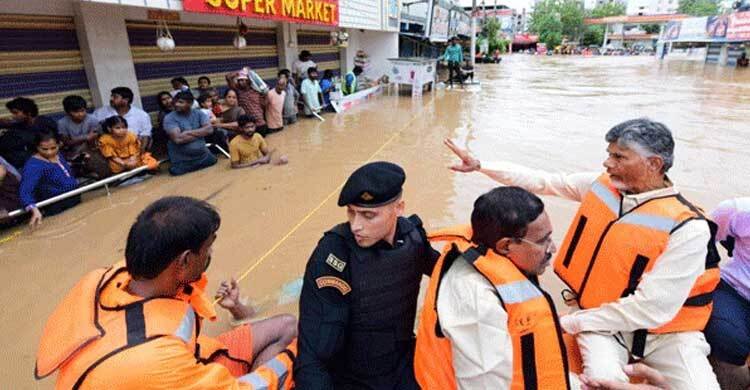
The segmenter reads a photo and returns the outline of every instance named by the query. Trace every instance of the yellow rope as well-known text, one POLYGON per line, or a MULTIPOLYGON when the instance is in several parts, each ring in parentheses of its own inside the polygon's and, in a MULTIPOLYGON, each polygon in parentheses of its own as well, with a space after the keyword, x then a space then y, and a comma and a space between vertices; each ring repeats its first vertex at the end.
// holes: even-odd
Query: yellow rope
MULTIPOLYGON (((334 196, 338 193, 345 183, 345 181, 339 185, 330 193, 314 208, 306 215, 288 232, 279 240, 254 263, 243 272, 237 281, 241 281, 245 278, 264 261, 306 222, 321 208, 334 196)), ((416 115, 399 130, 393 134, 390 138, 375 151, 371 155, 364 163, 370 162, 386 147, 399 135, 413 123, 413 122, 422 115, 416 115)), ((218 303, 220 298, 215 299, 214 304, 218 303)))
POLYGON ((22 230, 19 229, 12 233, 1 239, 0 240, 0 244, 4 244, 16 238, 22 234, 22 230))

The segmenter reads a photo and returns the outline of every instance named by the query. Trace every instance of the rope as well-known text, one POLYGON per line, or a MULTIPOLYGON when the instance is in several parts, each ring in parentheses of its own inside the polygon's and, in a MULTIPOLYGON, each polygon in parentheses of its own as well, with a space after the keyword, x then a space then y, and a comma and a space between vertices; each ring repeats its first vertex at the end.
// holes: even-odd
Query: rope
MULTIPOLYGON (((309 212, 293 227, 254 263, 247 268, 236 281, 239 282, 243 280, 261 264, 304 224, 320 209, 333 197, 338 193, 344 185, 346 181, 343 181, 332 191, 315 207, 309 212)), ((405 130, 410 127, 413 122, 421 116, 421 114, 415 116, 409 121, 401 129, 396 132, 374 152, 370 156, 363 164, 370 162, 398 136, 405 130)), ((214 300, 214 304, 218 303, 221 299, 219 298, 214 300)))

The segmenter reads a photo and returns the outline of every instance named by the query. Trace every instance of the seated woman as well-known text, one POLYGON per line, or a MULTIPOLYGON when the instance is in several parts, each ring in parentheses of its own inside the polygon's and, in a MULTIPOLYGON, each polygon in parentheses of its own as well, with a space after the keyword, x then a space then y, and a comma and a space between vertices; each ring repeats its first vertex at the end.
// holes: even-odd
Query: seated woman
MULTIPOLYGON (((69 164, 60 153, 60 141, 54 131, 41 131, 35 137, 36 153, 27 161, 23 168, 19 192, 22 206, 32 214, 30 225, 34 227, 41 223, 43 216, 36 203, 76 189, 78 184, 69 164)), ((47 216, 57 214, 80 203, 80 194, 47 206, 43 209, 47 216)))
POLYGON ((158 162, 147 152, 141 154, 140 142, 136 135, 128 131, 128 124, 125 118, 118 116, 111 116, 103 122, 102 127, 105 133, 99 139, 99 147, 102 154, 108 161, 110 170, 113 174, 117 174, 137 168, 145 165, 149 166, 150 171, 158 169, 158 162))
POLYGON ((221 119, 219 126, 232 132, 237 135, 238 129, 237 119, 242 115, 246 115, 244 109, 238 105, 238 96, 235 90, 229 88, 224 95, 224 105, 227 109, 222 112, 221 119))
POLYGON ((167 147, 168 137, 164 129, 163 124, 165 116, 173 111, 172 95, 166 91, 162 91, 157 94, 157 102, 159 109, 157 119, 157 123, 153 131, 153 141, 151 150, 155 156, 165 156, 167 153, 167 147))

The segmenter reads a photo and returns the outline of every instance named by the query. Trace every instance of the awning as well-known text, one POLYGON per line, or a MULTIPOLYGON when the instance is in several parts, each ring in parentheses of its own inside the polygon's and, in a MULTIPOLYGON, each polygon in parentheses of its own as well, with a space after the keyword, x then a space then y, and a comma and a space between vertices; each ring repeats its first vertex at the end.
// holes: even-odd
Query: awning
POLYGON ((538 37, 537 35, 525 34, 519 34, 514 36, 513 40, 513 44, 516 45, 528 45, 538 43, 538 37))

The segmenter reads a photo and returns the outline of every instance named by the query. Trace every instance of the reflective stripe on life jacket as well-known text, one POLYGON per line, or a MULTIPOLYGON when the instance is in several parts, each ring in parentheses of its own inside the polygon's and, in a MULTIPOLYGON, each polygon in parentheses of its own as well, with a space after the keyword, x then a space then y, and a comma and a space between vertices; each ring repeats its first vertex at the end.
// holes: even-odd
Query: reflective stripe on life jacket
POLYGON ((695 283, 684 306, 673 320, 661 327, 648 331, 655 333, 702 330, 708 320, 711 310, 711 294, 719 282, 718 255, 714 243, 716 225, 705 219, 701 211, 679 195, 651 199, 626 212, 622 211, 622 196, 606 174, 599 177, 585 196, 560 248, 554 263, 555 273, 577 294, 580 307, 585 309, 598 307, 634 293, 643 274, 650 271, 666 249, 671 234, 690 220, 706 220, 712 230, 705 265, 706 270, 695 283))
MULTIPOLYGON (((139 354, 155 353, 154 349, 139 347, 162 337, 170 337, 180 340, 195 356, 195 364, 205 364, 210 357, 225 351, 224 346, 215 340, 199 336, 202 317, 199 313, 210 316, 213 312, 202 297, 205 278, 194 284, 178 297, 161 297, 140 299, 125 292, 124 288, 131 279, 123 262, 112 267, 91 272, 82 279, 63 300, 49 319, 45 327, 37 356, 35 375, 39 379, 59 371, 55 388, 66 389, 87 388, 86 380, 95 370, 107 369, 106 373, 98 372, 97 378, 111 378, 113 387, 124 374, 117 370, 116 365, 102 365, 114 358, 126 358, 128 362, 139 361, 139 354), (125 296, 129 300, 119 300, 125 296)), ((254 371, 262 376, 267 370, 279 376, 265 376, 269 383, 288 383, 284 379, 291 370, 292 353, 289 358, 280 357, 284 370, 275 361, 266 370, 262 368, 254 371)), ((143 381, 145 388, 149 383, 158 385, 158 377, 143 381)), ((256 387, 272 390, 277 387, 256 387)), ((251 362, 246 362, 249 368, 251 362)))
POLYGON ((418 331, 415 359, 415 374, 421 387, 425 389, 456 389, 456 379, 453 367, 450 341, 442 334, 437 309, 438 294, 441 280, 454 261, 467 261, 494 286, 501 304, 508 315, 508 330, 513 344, 513 376, 510 389, 570 389, 566 351, 554 306, 549 296, 527 277, 508 259, 471 243, 471 227, 465 226, 433 233, 429 237, 431 241, 447 241, 447 245, 433 272, 428 289, 418 331))

